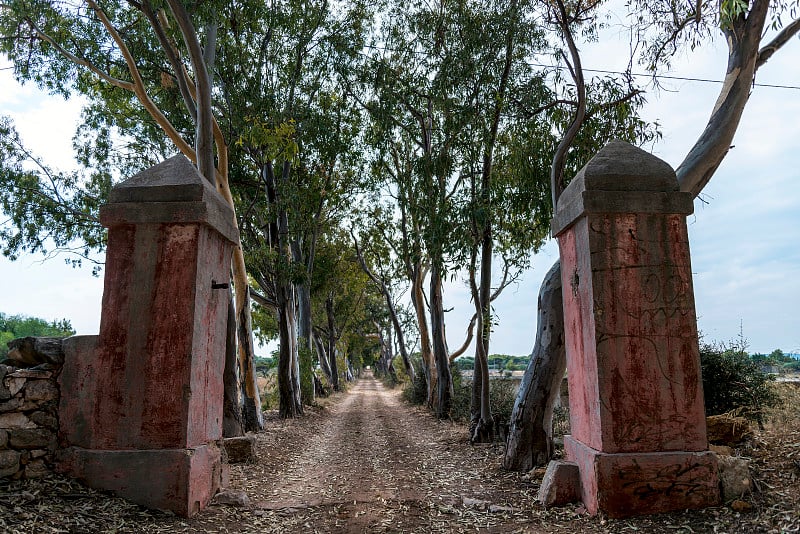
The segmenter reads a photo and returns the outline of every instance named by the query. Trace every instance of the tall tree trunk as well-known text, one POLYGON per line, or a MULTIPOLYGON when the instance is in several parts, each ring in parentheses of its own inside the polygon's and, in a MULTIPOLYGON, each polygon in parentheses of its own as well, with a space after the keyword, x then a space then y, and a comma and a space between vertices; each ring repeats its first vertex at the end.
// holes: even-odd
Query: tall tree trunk
POLYGON ((313 333, 314 344, 316 349, 320 366, 330 386, 333 387, 333 379, 328 356, 323 342, 317 333, 313 333))
MULTIPOLYGON (((236 394, 242 393, 243 400, 242 409, 242 417, 245 431, 257 432, 263 429, 263 416, 260 408, 261 402, 257 382, 257 376, 255 367, 251 309, 251 300, 247 272, 241 240, 234 246, 231 263, 233 284, 235 289, 234 300, 235 313, 234 318, 237 324, 238 356, 239 370, 241 374, 240 381, 244 386, 236 394)), ((218 128, 214 129, 217 139, 217 152, 220 169, 217 182, 217 189, 234 212, 233 223, 238 231, 239 227, 235 212, 235 206, 228 178, 228 151, 222 135, 218 128)))
POLYGON ((243 385, 244 396, 243 415, 244 423, 246 431, 258 431, 263 429, 263 416, 261 411, 260 398, 257 387, 253 341, 251 336, 252 332, 252 327, 249 303, 250 299, 248 285, 237 285, 235 288, 237 296, 240 292, 246 295, 240 299, 244 306, 239 309, 239 298, 237 298, 237 325, 239 348, 239 364, 242 371, 241 381, 243 385))
POLYGON ((396 371, 393 364, 394 357, 392 335, 392 328, 387 328, 387 335, 385 341, 382 337, 382 343, 385 343, 385 356, 384 354, 386 371, 391 377, 395 384, 398 380, 396 371))
POLYGON ((295 317, 294 288, 291 282, 285 281, 276 285, 279 332, 279 342, 280 346, 278 368, 279 402, 279 415, 283 418, 292 418, 300 415, 304 412, 300 396, 297 365, 297 351, 295 317))
POLYGON ((411 282, 411 298, 415 313, 420 337, 420 348, 423 365, 423 372, 426 380, 427 390, 427 403, 430 408, 435 409, 438 402, 436 385, 437 385, 436 365, 431 344, 430 333, 428 324, 428 314, 425 307, 425 299, 423 286, 424 282, 423 269, 419 265, 414 268, 413 275, 411 282))
POLYGON ((538 301, 537 333, 532 355, 520 386, 512 414, 503 465, 505 469, 526 471, 535 466, 545 465, 551 458, 553 453, 552 424, 554 404, 559 394, 566 367, 565 336, 560 262, 556 262, 546 275, 540 289, 538 301))
MULTIPOLYGON (((375 365, 376 369, 376 374, 384 376, 388 373, 388 367, 387 363, 388 359, 388 347, 387 342, 381 327, 377 322, 374 322, 378 333, 380 345, 380 352, 379 357, 375 365)), ((391 329, 388 330, 390 336, 391 329)))
POLYGON ((490 387, 488 361, 488 356, 491 328, 491 282, 492 270, 491 265, 493 244, 491 232, 491 223, 487 221, 485 227, 481 244, 481 267, 480 284, 475 295, 476 309, 478 313, 478 329, 479 335, 476 342, 475 370, 474 376, 481 376, 480 382, 473 381, 473 401, 478 403, 473 409, 473 418, 478 417, 471 422, 471 443, 485 443, 493 441, 495 435, 495 427, 491 411, 490 398, 490 387))
POLYGON ((223 376, 224 400, 223 405, 223 437, 235 437, 245 435, 242 419, 242 407, 240 403, 240 390, 237 375, 236 313, 232 296, 229 292, 229 303, 227 317, 225 361, 223 376))
POLYGON ((436 416, 442 419, 450 417, 450 413, 452 405, 453 391, 452 377, 449 362, 449 356, 446 339, 442 289, 442 281, 440 269, 435 263, 431 270, 430 290, 431 323, 432 345, 436 366, 437 388, 437 395, 436 416))
MULTIPOLYGON (((280 346, 278 368, 279 400, 279 413, 282 418, 290 418, 303 414, 303 408, 300 388, 298 346, 297 341, 297 307, 295 287, 289 276, 289 271, 293 259, 290 246, 288 213, 284 207, 280 207, 281 198, 274 168, 272 162, 267 162, 262 169, 262 176, 268 202, 277 209, 269 223, 269 243, 276 255, 276 272, 273 279, 276 307, 278 315, 279 339, 280 346)), ((286 184, 289 180, 291 168, 289 161, 283 162, 280 177, 280 184, 286 184)))
POLYGON ((299 414, 303 414, 303 402, 301 386, 300 369, 300 354, 298 342, 296 295, 295 286, 292 285, 292 309, 294 312, 289 317, 289 324, 290 338, 293 343, 293 349, 291 352, 291 358, 290 375, 292 382, 292 390, 294 397, 294 402, 299 414))
POLYGON ((328 346, 327 350, 329 359, 329 363, 332 381, 331 385, 334 391, 340 391, 340 387, 338 367, 336 353, 336 337, 335 320, 333 306, 333 299, 330 294, 326 299, 325 306, 328 325, 328 346))
POLYGON ((494 210, 492 204, 491 192, 493 157, 493 152, 496 141, 513 59, 513 46, 515 33, 517 12, 517 0, 511 0, 508 9, 508 29, 505 41, 505 55, 504 68, 500 78, 491 125, 488 138, 485 142, 479 191, 480 205, 488 213, 480 229, 481 264, 480 275, 480 284, 476 291, 474 285, 474 267, 472 271, 472 286, 478 320, 478 328, 479 336, 476 343, 475 369, 480 368, 482 379, 480 383, 474 382, 473 386, 476 393, 472 398, 479 401, 478 420, 474 422, 471 442, 491 442, 495 436, 495 427, 491 411, 488 363, 491 329, 491 298, 493 239, 492 219, 494 210))
POLYGON ((305 404, 312 404, 314 401, 313 361, 312 338, 311 296, 310 291, 310 283, 308 281, 296 285, 298 308, 297 318, 298 320, 298 348, 301 398, 305 404))

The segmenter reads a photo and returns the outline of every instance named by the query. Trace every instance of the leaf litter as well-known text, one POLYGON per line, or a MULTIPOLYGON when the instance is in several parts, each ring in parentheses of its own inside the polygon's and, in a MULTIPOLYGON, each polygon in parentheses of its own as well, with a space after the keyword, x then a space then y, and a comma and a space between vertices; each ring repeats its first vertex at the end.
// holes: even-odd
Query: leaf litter
POLYGON ((587 516, 581 504, 545 509, 535 500, 543 472, 511 473, 501 471, 502 444, 470 448, 463 426, 437 420, 424 410, 402 403, 398 390, 387 390, 371 378, 365 378, 344 393, 308 410, 307 416, 293 421, 281 421, 275 413, 268 413, 266 429, 257 435, 259 460, 256 464, 231 466, 229 489, 246 492, 252 504, 244 508, 213 504, 190 520, 168 513, 149 510, 60 476, 26 481, 0 480, 0 532, 12 534, 45 533, 303 533, 396 532, 443 533, 477 532, 528 533, 724 533, 731 534, 800 532, 800 466, 795 464, 800 444, 800 387, 781 385, 785 404, 768 415, 766 426, 734 452, 750 459, 755 490, 742 498, 752 508, 747 512, 735 512, 730 506, 623 520, 587 516))

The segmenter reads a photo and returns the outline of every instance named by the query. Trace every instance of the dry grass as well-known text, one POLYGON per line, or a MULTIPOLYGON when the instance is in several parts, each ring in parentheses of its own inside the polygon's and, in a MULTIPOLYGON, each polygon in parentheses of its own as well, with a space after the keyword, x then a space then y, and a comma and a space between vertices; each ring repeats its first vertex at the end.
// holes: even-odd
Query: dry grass
POLYGON ((779 405, 773 408, 768 408, 765 412, 765 429, 772 430, 786 430, 795 432, 800 431, 800 382, 778 382, 773 385, 778 392, 781 402, 779 405))

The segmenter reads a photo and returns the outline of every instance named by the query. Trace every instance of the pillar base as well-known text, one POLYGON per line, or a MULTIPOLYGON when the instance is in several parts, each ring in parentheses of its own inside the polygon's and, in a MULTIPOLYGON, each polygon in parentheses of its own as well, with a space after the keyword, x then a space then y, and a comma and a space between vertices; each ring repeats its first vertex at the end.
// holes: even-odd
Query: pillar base
POLYGON ((605 453, 596 450, 569 436, 564 436, 564 443, 567 460, 577 463, 580 472, 582 500, 588 512, 593 515, 602 511, 612 518, 617 518, 715 506, 719 505, 720 501, 716 455, 708 451, 694 452, 675 451, 640 453, 605 453))
POLYGON ((184 517, 190 517, 204 508, 221 486, 222 467, 219 450, 213 443, 188 449, 134 450, 93 450, 75 447, 62 450, 58 470, 82 481, 92 488, 111 491, 119 496, 148 508, 167 510, 184 517))

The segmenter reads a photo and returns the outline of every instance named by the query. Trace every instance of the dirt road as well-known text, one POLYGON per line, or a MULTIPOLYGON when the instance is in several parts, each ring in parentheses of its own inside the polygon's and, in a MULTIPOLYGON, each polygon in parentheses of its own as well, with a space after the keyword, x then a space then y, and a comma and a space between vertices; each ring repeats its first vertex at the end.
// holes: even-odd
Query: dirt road
POLYGON ((502 473, 486 459, 497 455, 491 446, 469 448, 463 427, 437 421, 424 412, 412 408, 401 401, 399 390, 388 390, 371 376, 359 381, 340 402, 333 404, 326 413, 313 416, 299 424, 271 421, 273 430, 259 436, 260 465, 238 468, 231 485, 248 493, 257 514, 270 515, 282 525, 275 530, 297 527, 324 532, 434 531, 450 532, 459 525, 501 526, 522 521, 521 511, 533 497, 533 491, 520 491, 516 475, 502 473))
POLYGON ((281 470, 268 486, 262 505, 267 509, 358 503, 372 503, 385 500, 409 500, 419 498, 418 479, 415 465, 421 451, 413 438, 417 433, 407 411, 402 409, 396 395, 386 390, 374 379, 369 378, 359 382, 341 403, 335 405, 316 433, 304 444, 303 449, 290 454, 289 461, 281 466, 281 470))
POLYGON ((12 534, 47 533, 295 533, 427 533, 440 532, 599 533, 614 534, 631 530, 647 533, 699 532, 776 533, 799 531, 800 464, 796 461, 799 430, 796 416, 800 395, 786 396, 787 408, 773 416, 774 421, 737 452, 752 459, 755 493, 745 496, 750 511, 739 512, 732 506, 615 521, 586 515, 580 503, 545 510, 535 501, 542 470, 529 474, 508 473, 500 470, 501 445, 469 446, 464 426, 436 420, 424 409, 411 407, 400 399, 401 390, 388 390, 370 376, 352 385, 350 391, 325 400, 298 420, 283 421, 271 413, 264 432, 257 434, 258 462, 231 466, 229 490, 247 495, 249 503, 241 507, 216 502, 190 520, 143 508, 62 477, 0 483, 0 532, 12 534))

